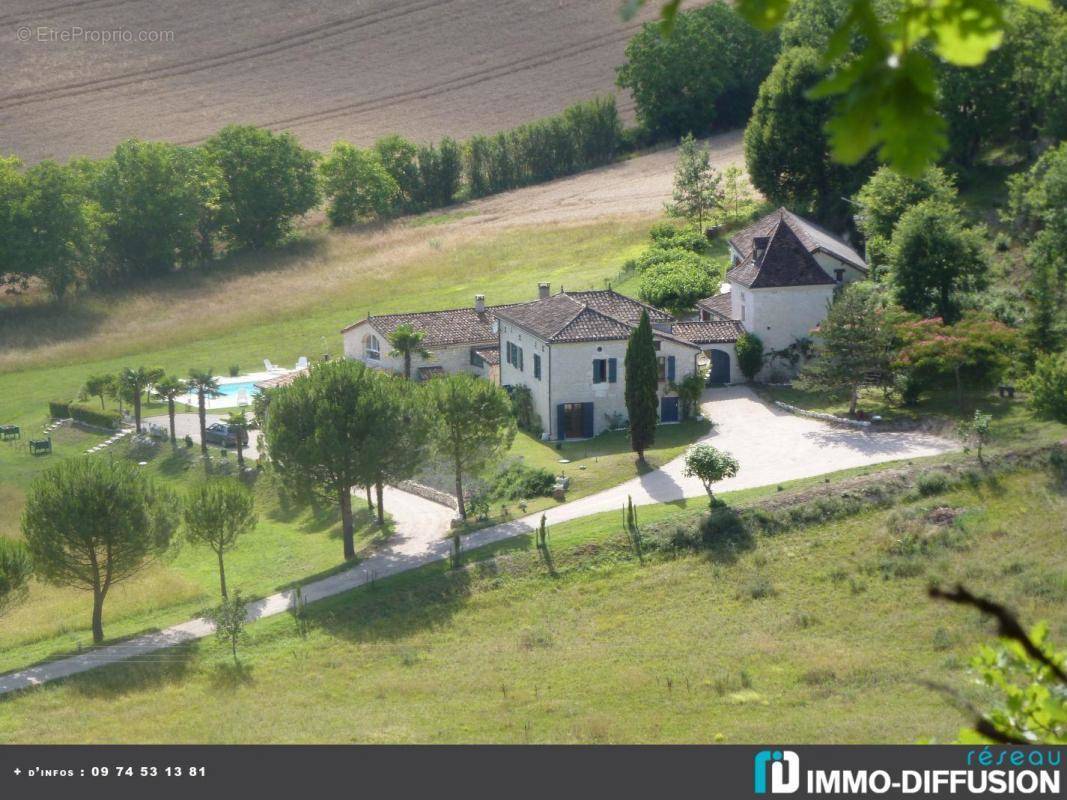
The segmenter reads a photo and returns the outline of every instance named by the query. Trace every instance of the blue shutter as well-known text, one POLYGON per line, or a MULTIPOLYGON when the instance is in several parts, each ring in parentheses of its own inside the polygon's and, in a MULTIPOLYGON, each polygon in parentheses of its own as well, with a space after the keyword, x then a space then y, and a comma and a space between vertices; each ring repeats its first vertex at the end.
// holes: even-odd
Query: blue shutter
POLYGON ((595 384, 602 382, 600 376, 600 369, 599 371, 600 359, 594 359, 592 363, 592 382, 595 384))
POLYGON ((565 427, 566 421, 565 408, 564 404, 557 404, 557 439, 562 440, 565 438, 565 427))
POLYGON ((594 403, 583 403, 583 437, 590 438, 594 436, 594 403))
POLYGON ((667 357, 667 380, 672 383, 675 379, 675 356, 671 355, 667 357))
POLYGON ((617 383, 617 359, 613 358, 608 359, 608 383, 617 383))

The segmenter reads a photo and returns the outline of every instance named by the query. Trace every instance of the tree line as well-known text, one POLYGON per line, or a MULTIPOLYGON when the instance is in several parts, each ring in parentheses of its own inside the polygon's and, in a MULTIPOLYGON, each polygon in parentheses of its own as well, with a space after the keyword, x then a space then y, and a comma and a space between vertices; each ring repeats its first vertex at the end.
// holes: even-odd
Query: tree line
POLYGON ((197 147, 131 139, 118 145, 111 155, 98 161, 79 157, 63 165, 50 160, 25 168, 16 157, 0 158, 0 287, 19 292, 36 278, 58 299, 81 287, 108 287, 151 278, 209 262, 228 252, 277 247, 289 238, 296 220, 324 203, 331 224, 340 226, 445 207, 464 197, 474 197, 550 179, 614 160, 623 137, 613 97, 573 105, 561 114, 488 137, 478 136, 463 144, 449 138, 421 146, 394 134, 361 149, 341 140, 325 155, 303 148, 294 136, 242 124, 226 127, 197 147))

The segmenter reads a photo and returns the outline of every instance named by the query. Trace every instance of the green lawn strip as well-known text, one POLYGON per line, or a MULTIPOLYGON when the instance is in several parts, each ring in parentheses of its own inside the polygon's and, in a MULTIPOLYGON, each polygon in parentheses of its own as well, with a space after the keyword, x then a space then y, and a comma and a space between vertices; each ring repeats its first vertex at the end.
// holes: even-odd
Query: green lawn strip
MULTIPOLYGON (((526 432, 519 432, 509 453, 509 457, 520 457, 527 466, 547 470, 570 479, 565 502, 572 501, 617 485, 661 467, 683 453, 687 447, 709 431, 711 426, 704 420, 689 420, 684 422, 657 426, 655 445, 646 452, 646 464, 639 464, 631 449, 628 431, 609 431, 591 439, 582 441, 544 442, 526 432)), ((523 515, 518 503, 521 498, 512 499, 494 498, 488 520, 473 522, 470 528, 475 529, 523 515), (506 505, 509 513, 505 517, 500 505, 506 505)), ((526 498, 528 514, 557 506, 561 503, 550 497, 526 498)))
MULTIPOLYGON (((304 627, 287 614, 254 624, 236 670, 225 647, 211 639, 176 653, 164 662, 107 668, 10 698, 0 706, 0 737, 9 742, 750 742, 774 738, 828 742, 951 740, 967 718, 922 681, 944 683, 975 703, 989 700, 966 670, 976 647, 994 635, 989 624, 970 611, 926 599, 927 582, 962 582, 1015 608, 1027 622, 1047 619, 1055 642, 1067 635, 1067 556, 1048 520, 1067 514, 1067 497, 1040 472, 1030 471, 901 506, 896 511, 946 506, 959 511, 953 543, 910 558, 911 570, 885 574, 881 566, 892 538, 885 522, 894 511, 879 511, 757 538, 755 547, 723 561, 704 553, 650 559, 642 566, 602 532, 596 549, 563 524, 553 530, 554 571, 533 551, 452 571, 438 563, 311 606, 304 627)), ((589 518, 573 524, 591 531, 589 518)))
MULTIPOLYGON (((267 477, 255 479, 259 522, 255 530, 239 541, 237 548, 225 556, 229 587, 240 589, 246 597, 258 597, 347 568, 341 557, 339 513, 334 505, 318 502, 309 504, 284 503, 267 477)), ((111 640, 184 621, 217 602, 219 589, 217 560, 209 548, 194 547, 180 540, 170 557, 143 574, 115 587, 108 596, 104 612, 105 633, 111 640)), ((90 595, 86 592, 34 583, 26 600, 0 618, 0 670, 10 670, 90 645, 90 595)), ((95 457, 149 459, 144 469, 179 494, 203 473, 198 450, 172 452, 169 444, 158 445, 156 454, 129 451, 129 446, 121 443, 95 457)), ((389 523, 384 531, 375 526, 366 505, 355 503, 357 549, 365 549, 384 541, 392 530, 389 523)), ((234 470, 233 456, 225 463, 213 458, 213 472, 234 470)))

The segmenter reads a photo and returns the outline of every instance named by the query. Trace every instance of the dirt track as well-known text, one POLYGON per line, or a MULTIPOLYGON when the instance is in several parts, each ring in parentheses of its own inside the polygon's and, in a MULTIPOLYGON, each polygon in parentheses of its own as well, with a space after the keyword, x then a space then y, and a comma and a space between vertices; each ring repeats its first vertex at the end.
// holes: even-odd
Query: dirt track
MULTIPOLYGON (((624 45, 638 24, 619 20, 617 0, 233 0, 185 0, 177 4, 144 0, 9 0, 0 9, 0 69, 6 80, 0 95, 0 147, 31 162, 46 157, 105 154, 120 140, 132 136, 195 143, 229 122, 251 123, 294 132, 308 146, 325 150, 337 137, 364 144, 392 130, 419 140, 493 131, 556 112, 571 103, 614 90, 614 68, 623 61, 624 45), (128 31, 134 41, 57 41, 78 27, 86 31, 128 31), (160 32, 171 40, 139 42, 140 32, 160 32)), ((619 99, 624 115, 631 112, 629 98, 619 99)))
MULTIPOLYGON (((506 193, 465 204, 462 209, 478 213, 458 222, 473 225, 484 224, 517 225, 590 221, 601 217, 659 214, 671 196, 674 167, 678 151, 677 147, 662 150, 567 178, 506 193)), ((710 151, 712 165, 721 170, 730 165, 744 166, 742 130, 715 135, 705 142, 710 151)))

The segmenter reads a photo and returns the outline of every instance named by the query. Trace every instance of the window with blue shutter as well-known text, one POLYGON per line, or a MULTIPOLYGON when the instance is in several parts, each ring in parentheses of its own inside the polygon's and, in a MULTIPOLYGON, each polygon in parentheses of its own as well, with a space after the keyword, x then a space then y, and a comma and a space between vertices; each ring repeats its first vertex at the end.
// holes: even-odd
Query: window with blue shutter
POLYGON ((523 371, 523 350, 521 347, 515 346, 516 356, 516 366, 519 371, 523 371))
POLYGON ((667 379, 670 383, 675 381, 676 363, 675 356, 671 355, 667 357, 667 379))
POLYGON ((594 435, 594 403, 582 403, 583 418, 582 423, 582 436, 585 438, 592 438, 594 435))
POLYGON ((541 359, 539 355, 535 354, 533 358, 533 373, 535 378, 541 380, 541 359))
POLYGON ((617 383, 617 359, 613 358, 608 359, 608 383, 617 383))
POLYGON ((594 359, 592 363, 593 369, 593 384, 603 383, 607 381, 607 362, 603 359, 594 359))

